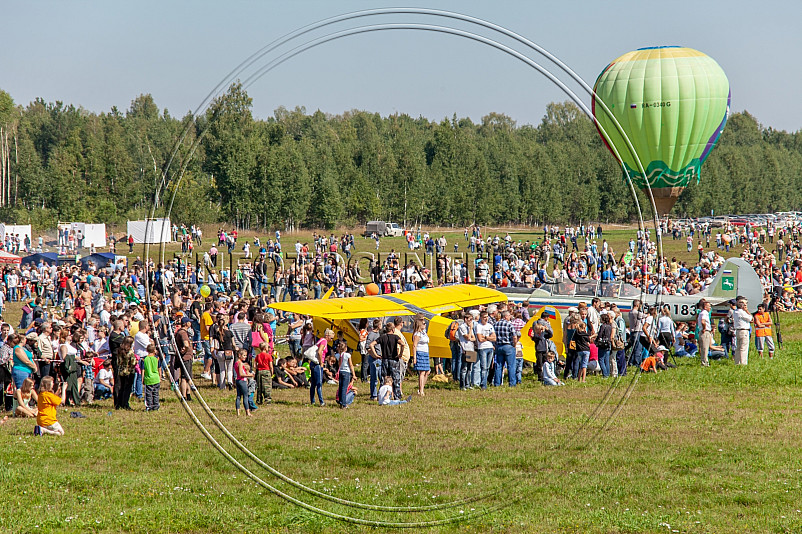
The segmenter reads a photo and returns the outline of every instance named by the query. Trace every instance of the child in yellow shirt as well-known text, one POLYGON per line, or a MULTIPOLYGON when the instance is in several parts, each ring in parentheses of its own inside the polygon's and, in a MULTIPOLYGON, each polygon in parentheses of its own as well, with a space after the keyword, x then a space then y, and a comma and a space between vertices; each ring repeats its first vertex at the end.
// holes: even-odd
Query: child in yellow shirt
POLYGON ((62 392, 61 397, 57 396, 53 391, 54 383, 53 377, 47 376, 41 379, 37 404, 38 408, 37 425, 34 430, 34 435, 42 435, 46 434, 64 436, 64 431, 57 419, 56 408, 61 405, 65 396, 67 385, 65 381, 62 385, 62 392))

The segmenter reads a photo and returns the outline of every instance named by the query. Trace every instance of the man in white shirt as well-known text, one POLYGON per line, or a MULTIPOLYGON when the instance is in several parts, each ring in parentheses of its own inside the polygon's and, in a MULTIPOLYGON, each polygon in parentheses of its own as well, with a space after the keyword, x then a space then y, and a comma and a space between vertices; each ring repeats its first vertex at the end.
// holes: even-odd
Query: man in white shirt
POLYGON ((167 292, 173 287, 175 279, 175 274, 173 271, 171 266, 168 266, 163 273, 163 277, 164 285, 165 292, 167 292))
POLYGON ((100 324, 111 330, 112 326, 111 325, 111 312, 112 306, 111 302, 107 301, 103 303, 103 308, 99 315, 100 317, 100 324))
POLYGON ((747 299, 737 300, 736 309, 733 313, 733 325, 735 330, 736 340, 736 346, 733 352, 733 357, 735 365, 747 365, 750 339, 752 316, 747 310, 747 299))
POLYGON ((600 325, 600 313, 602 305, 601 300, 595 296, 592 300, 591 307, 588 308, 588 318, 593 328, 593 332, 598 333, 600 325))
POLYGON ((699 345, 701 362, 702 366, 709 367, 708 354, 713 341, 712 330, 712 325, 710 317, 711 304, 703 299, 701 303, 700 311, 697 318, 697 327, 700 333, 699 345))
POLYGON ((148 320, 143 320, 139 322, 139 329, 134 338, 133 350, 138 359, 143 358, 147 356, 147 348, 151 341, 149 334, 150 326, 148 320))
POLYGON ((487 311, 481 311, 479 323, 475 325, 475 332, 478 343, 477 352, 479 368, 480 368, 479 380, 477 381, 476 373, 474 371, 473 385, 479 387, 483 390, 487 389, 487 382, 490 366, 494 352, 494 345, 493 343, 496 339, 495 329, 489 321, 489 315, 487 311))

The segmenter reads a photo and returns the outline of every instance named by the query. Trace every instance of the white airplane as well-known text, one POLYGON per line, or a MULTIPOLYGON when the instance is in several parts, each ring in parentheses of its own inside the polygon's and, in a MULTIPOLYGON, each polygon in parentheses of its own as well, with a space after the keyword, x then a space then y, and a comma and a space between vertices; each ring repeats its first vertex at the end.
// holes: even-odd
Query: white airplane
POLYGON ((696 321, 697 303, 703 298, 712 304, 712 317, 724 317, 730 309, 728 302, 738 296, 747 297, 750 314, 757 310, 757 305, 763 302, 764 291, 760 279, 752 267, 741 258, 731 258, 726 261, 706 290, 694 295, 661 295, 642 293, 639 288, 628 283, 619 281, 607 282, 592 280, 580 280, 576 281, 564 280, 548 283, 537 289, 515 287, 511 288, 498 288, 513 302, 528 302, 530 310, 535 310, 545 306, 553 307, 562 313, 566 313, 568 308, 577 306, 581 302, 586 302, 589 306, 594 296, 605 302, 615 303, 622 312, 626 321, 634 300, 641 300, 643 304, 652 306, 658 303, 669 306, 672 319, 677 322, 696 321))

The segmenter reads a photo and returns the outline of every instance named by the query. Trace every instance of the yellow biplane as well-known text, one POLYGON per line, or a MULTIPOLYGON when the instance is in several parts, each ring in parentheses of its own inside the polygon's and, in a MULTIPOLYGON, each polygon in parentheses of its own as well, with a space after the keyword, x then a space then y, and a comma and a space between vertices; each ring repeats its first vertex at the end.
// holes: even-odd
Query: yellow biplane
POLYGON ((277 310, 311 316, 313 320, 315 334, 320 338, 328 327, 336 333, 342 331, 355 363, 361 361, 357 349, 359 338, 359 319, 390 318, 401 317, 405 320, 402 331, 410 346, 412 341, 412 319, 419 314, 428 320, 429 349, 431 358, 451 358, 450 345, 445 333, 452 320, 442 315, 474 306, 507 301, 507 296, 496 290, 479 286, 458 284, 449 286, 374 296, 339 298, 325 298, 321 299, 274 303, 272 307, 277 310))

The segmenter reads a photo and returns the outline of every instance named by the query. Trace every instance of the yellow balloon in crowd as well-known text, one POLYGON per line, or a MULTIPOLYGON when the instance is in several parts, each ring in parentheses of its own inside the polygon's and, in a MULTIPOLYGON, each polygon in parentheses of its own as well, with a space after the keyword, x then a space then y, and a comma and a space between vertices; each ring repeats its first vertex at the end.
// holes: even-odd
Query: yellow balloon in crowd
POLYGON ((204 284, 200 289, 200 293, 202 297, 206 298, 207 297, 211 294, 211 288, 207 285, 204 284))

